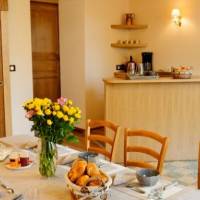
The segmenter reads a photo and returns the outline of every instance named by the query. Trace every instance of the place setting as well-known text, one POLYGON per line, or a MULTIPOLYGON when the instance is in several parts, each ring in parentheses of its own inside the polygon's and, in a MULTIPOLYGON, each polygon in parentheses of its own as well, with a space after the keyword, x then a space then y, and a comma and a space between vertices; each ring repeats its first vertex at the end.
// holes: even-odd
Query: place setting
POLYGON ((119 176, 121 177, 121 182, 119 181, 115 183, 115 180, 113 181, 114 189, 115 190, 122 192, 130 196, 136 197, 140 199, 147 200, 159 200, 166 199, 180 192, 184 189, 184 186, 179 184, 177 181, 164 179, 156 170, 150 169, 137 169, 139 170, 135 171, 135 176, 131 178, 130 179, 130 175, 126 182, 126 180, 122 179, 125 177, 124 174, 121 175, 116 175, 116 179, 119 176))
POLYGON ((0 162, 1 162, 5 161, 12 151, 12 148, 9 146, 5 144, 0 142, 0 162))
POLYGON ((28 151, 22 150, 18 150, 20 151, 14 151, 10 154, 9 159, 9 161, 5 163, 6 168, 12 170, 21 170, 29 168, 34 164, 33 159, 31 159, 28 151))

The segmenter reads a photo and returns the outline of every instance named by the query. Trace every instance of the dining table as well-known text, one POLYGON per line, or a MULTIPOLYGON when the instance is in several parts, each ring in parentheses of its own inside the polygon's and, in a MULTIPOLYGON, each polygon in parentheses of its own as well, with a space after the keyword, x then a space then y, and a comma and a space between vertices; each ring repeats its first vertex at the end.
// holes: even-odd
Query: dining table
MULTIPOLYGON (((58 164, 55 176, 47 178, 40 175, 38 168, 38 154, 30 149, 30 157, 33 161, 33 164, 29 168, 18 170, 7 169, 6 166, 8 159, 4 161, 0 162, 0 200, 15 200, 15 197, 22 195, 24 200, 74 200, 69 190, 67 189, 66 184, 65 177, 70 168, 68 165, 58 164), (14 189, 14 194, 10 194, 5 188, 1 187, 1 183, 3 183, 10 188, 14 189)), ((8 137, 0 138, 0 143, 1 143, 10 147, 14 150, 19 150, 23 149, 25 144, 32 142, 38 142, 38 138, 33 136, 25 135, 17 135, 8 137)), ((110 200, 129 200, 146 199, 134 194, 136 194, 136 192, 122 185, 111 186, 110 194, 108 198, 110 200)), ((196 188, 181 186, 181 190, 166 198, 168 200, 200 200, 200 192, 196 188)), ((130 169, 118 164, 112 163, 105 160, 104 164, 106 163, 104 171, 108 174, 113 177, 124 173, 129 172, 135 173, 135 169, 130 169)), ((67 146, 58 145, 58 156, 61 156, 79 153, 80 152, 67 146)), ((162 179, 165 180, 164 176, 162 179)))

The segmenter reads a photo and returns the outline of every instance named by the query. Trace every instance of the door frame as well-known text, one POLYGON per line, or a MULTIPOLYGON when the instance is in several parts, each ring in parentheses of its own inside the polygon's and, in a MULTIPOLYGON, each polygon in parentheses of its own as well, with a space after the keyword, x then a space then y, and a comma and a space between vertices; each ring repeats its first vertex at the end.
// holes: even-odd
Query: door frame
POLYGON ((38 2, 47 3, 58 4, 59 2, 59 0, 31 0, 31 2, 38 2))
POLYGON ((2 54, 3 72, 4 90, 4 106, 5 124, 5 136, 9 136, 12 135, 12 126, 11 103, 10 84, 10 80, 9 61, 8 40, 8 1, 6 0, 0 0, 0 6, 1 24, 1 30, 2 44, 0 44, 2 49, 2 54))

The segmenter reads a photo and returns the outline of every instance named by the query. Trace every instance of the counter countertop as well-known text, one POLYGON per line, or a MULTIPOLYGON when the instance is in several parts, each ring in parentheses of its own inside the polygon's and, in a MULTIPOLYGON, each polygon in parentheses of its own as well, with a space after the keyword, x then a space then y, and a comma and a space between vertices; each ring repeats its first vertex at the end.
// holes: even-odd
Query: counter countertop
POLYGON ((190 79, 174 79, 170 77, 163 77, 158 79, 148 80, 125 80, 117 78, 106 78, 102 80, 107 84, 126 84, 143 83, 187 83, 196 82, 200 82, 200 76, 194 76, 190 79))

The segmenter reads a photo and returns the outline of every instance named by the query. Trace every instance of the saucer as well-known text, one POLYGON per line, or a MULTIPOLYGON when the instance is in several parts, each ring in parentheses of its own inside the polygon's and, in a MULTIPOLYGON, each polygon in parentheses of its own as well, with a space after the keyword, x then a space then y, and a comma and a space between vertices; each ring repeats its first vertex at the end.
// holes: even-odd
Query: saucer
POLYGON ((19 165, 14 167, 15 166, 13 166, 9 163, 8 163, 5 165, 7 169, 14 170, 21 170, 29 168, 33 165, 33 161, 29 161, 29 165, 25 166, 21 166, 19 163, 19 165))

